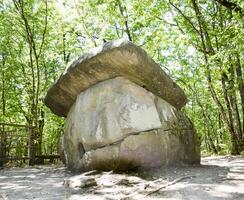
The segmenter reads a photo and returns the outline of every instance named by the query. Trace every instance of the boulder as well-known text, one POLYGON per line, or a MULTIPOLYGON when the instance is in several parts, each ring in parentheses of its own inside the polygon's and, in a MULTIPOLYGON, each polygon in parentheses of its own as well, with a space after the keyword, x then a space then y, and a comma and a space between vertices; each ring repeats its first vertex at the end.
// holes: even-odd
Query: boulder
POLYGON ((199 164, 200 160, 198 144, 196 143, 196 139, 194 135, 193 130, 182 131, 180 136, 173 133, 169 131, 164 131, 161 129, 141 133, 136 135, 131 135, 127 137, 123 140, 117 144, 112 145, 100 148, 86 152, 79 163, 80 164, 79 168, 72 170, 82 170, 86 171, 95 169, 102 170, 114 170, 123 171, 137 169, 149 169, 157 167, 164 166, 186 164, 199 164), (194 142, 193 146, 188 144, 194 142))
POLYGON ((94 49, 80 57, 70 65, 66 69, 53 86, 48 91, 44 101, 46 105, 50 108, 52 112, 60 116, 67 116, 68 112, 75 101, 77 96, 83 91, 96 84, 102 81, 115 78, 115 77, 122 76, 132 81, 138 85, 144 87, 149 91, 167 101, 176 108, 180 109, 186 104, 187 100, 183 91, 177 84, 173 82, 167 74, 162 70, 160 66, 151 59, 144 50, 130 42, 125 40, 117 40, 115 41, 108 42, 101 46, 94 49))
POLYGON ((122 139, 127 135, 158 128, 162 126, 156 107, 154 100, 154 95, 143 88, 138 86, 132 82, 122 77, 117 77, 117 78, 104 81, 88 89, 80 94, 71 108, 66 120, 66 133, 65 137, 74 142, 77 141, 81 142, 85 151, 87 151, 113 143, 114 143, 122 139))
POLYGON ((199 163, 200 158, 199 147, 193 126, 189 119, 179 110, 161 98, 153 94, 144 88, 123 77, 119 77, 101 82, 80 93, 69 111, 66 121, 66 125, 63 143, 66 163, 69 168, 76 171, 97 169, 106 170, 126 170, 136 168, 149 168, 182 163, 199 163))

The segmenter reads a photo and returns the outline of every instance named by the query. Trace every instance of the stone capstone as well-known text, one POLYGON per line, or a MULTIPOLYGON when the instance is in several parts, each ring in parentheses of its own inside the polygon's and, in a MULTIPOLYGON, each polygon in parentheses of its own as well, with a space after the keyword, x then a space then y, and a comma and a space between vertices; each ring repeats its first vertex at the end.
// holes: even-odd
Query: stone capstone
POLYGON ((183 90, 175 83, 171 79, 161 68, 161 67, 152 60, 143 49, 126 40, 116 40, 114 41, 108 42, 101 46, 94 49, 89 52, 84 54, 71 64, 66 69, 53 86, 49 90, 44 100, 45 104, 50 108, 52 112, 60 116, 66 117, 71 107, 74 103, 78 95, 90 87, 102 81, 115 78, 115 77, 122 76, 145 88, 152 93, 168 102, 176 108, 180 109, 186 104, 187 100, 183 90))
POLYGON ((149 91, 124 77, 116 77, 116 78, 100 82, 79 94, 75 102, 70 109, 66 121, 65 133, 63 139, 63 155, 65 162, 69 168, 76 171, 97 169, 106 170, 126 170, 136 168, 149 168, 182 163, 199 163, 200 158, 199 147, 193 125, 186 115, 178 109, 161 98, 153 94, 149 91))

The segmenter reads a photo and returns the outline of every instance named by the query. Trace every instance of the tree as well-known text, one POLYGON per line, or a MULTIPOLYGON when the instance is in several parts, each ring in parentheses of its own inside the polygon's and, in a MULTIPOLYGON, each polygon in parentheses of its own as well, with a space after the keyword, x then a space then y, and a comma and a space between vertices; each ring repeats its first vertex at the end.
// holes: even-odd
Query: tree
POLYGON ((243 150, 244 128, 244 102, 243 57, 242 53, 243 49, 243 26, 242 22, 243 14, 243 3, 239 0, 232 1, 228 0, 214 0, 208 1, 186 0, 181 1, 177 0, 162 1, 154 0, 88 0, 84 1, 62 0, 58 1, 18 0, 5 0, 0 3, 0 18, 2 26, 0 28, 0 66, 1 110, 0 121, 25 123, 36 127, 34 135, 38 154, 52 152, 51 148, 60 136, 63 125, 63 119, 57 118, 44 106, 42 101, 49 87, 61 73, 69 62, 88 50, 110 40, 121 38, 125 38, 144 48, 178 84, 183 87, 189 99, 185 110, 194 122, 202 143, 203 149, 212 153, 227 152, 230 146, 231 154, 238 154, 243 150))
MULTIPOLYGON (((239 31, 241 32, 242 30, 240 22, 240 15, 232 13, 232 9, 230 10, 223 9, 219 3, 215 1, 200 3, 195 0, 191 0, 190 4, 186 1, 188 6, 186 7, 190 13, 192 17, 187 16, 184 12, 180 10, 179 6, 172 2, 169 2, 172 6, 179 13, 177 21, 179 29, 188 28, 188 31, 182 31, 188 35, 197 50, 203 54, 204 65, 203 72, 206 76, 207 80, 208 89, 214 101, 217 106, 225 127, 229 132, 231 139, 231 154, 239 154, 241 149, 241 145, 243 137, 243 112, 241 121, 241 115, 240 115, 243 104, 238 104, 239 98, 237 94, 242 98, 242 89, 237 89, 236 85, 242 88, 243 82, 241 67, 239 59, 242 46, 239 45, 240 40, 239 31), (179 25, 178 19, 183 20, 179 25), (226 42, 228 41, 232 41, 232 43, 226 42)), ((235 7, 241 8, 235 4, 235 7)))

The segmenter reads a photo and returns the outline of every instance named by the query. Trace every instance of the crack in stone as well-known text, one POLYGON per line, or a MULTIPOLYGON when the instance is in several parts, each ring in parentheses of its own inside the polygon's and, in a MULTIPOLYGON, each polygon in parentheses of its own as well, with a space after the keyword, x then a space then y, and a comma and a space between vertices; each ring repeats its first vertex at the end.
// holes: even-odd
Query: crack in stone
MULTIPOLYGON (((152 131, 157 131, 157 134, 158 133, 160 132, 158 132, 161 129, 151 129, 146 131, 141 132, 137 132, 128 134, 128 135, 121 139, 116 141, 109 144, 104 145, 93 149, 88 150, 90 151, 85 151, 84 154, 87 152, 92 151, 99 149, 103 149, 102 148, 118 144, 121 144, 127 137, 135 135, 139 135, 143 133, 146 133, 152 131)), ((177 129, 173 128, 171 129, 164 129, 163 132, 174 131, 192 131, 189 129, 184 128, 180 129, 177 129)), ((161 134, 162 134, 164 133, 160 133, 160 135, 161 134)))

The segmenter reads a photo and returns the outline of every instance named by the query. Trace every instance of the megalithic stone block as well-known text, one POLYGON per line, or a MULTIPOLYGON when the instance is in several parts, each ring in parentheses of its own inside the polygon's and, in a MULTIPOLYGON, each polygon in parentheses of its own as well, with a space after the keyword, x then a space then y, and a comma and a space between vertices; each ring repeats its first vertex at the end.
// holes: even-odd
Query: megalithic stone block
POLYGON ((69 66, 66 69, 53 86, 49 90, 44 101, 46 105, 50 108, 52 112, 60 116, 66 116, 75 101, 78 94, 99 82, 117 77, 122 76, 147 89, 147 90, 160 97, 178 109, 182 108, 186 104, 187 99, 182 89, 162 70, 160 66, 151 59, 143 49, 126 40, 119 40, 108 42, 101 46, 94 49, 89 52, 84 54, 81 56, 69 66))
POLYGON ((147 54, 144 50, 130 42, 125 40, 115 40, 107 43, 83 55, 66 68, 65 72, 61 75, 57 81, 49 90, 45 99, 45 103, 56 115, 67 117, 65 129, 61 144, 61 158, 68 168, 74 171, 85 171, 94 169, 107 170, 128 170, 134 168, 146 169, 150 168, 184 163, 189 164, 200 162, 200 155, 199 146, 194 127, 190 120, 180 109, 185 105, 187 100, 183 91, 147 54))
POLYGON ((183 112, 174 107, 162 99, 154 95, 150 92, 134 83, 122 77, 112 79, 101 82, 80 93, 71 108, 66 119, 63 147, 64 154, 66 158, 65 162, 69 169, 76 171, 99 169, 102 170, 126 170, 134 168, 149 168, 184 163, 199 163, 199 150, 193 125, 183 112))

